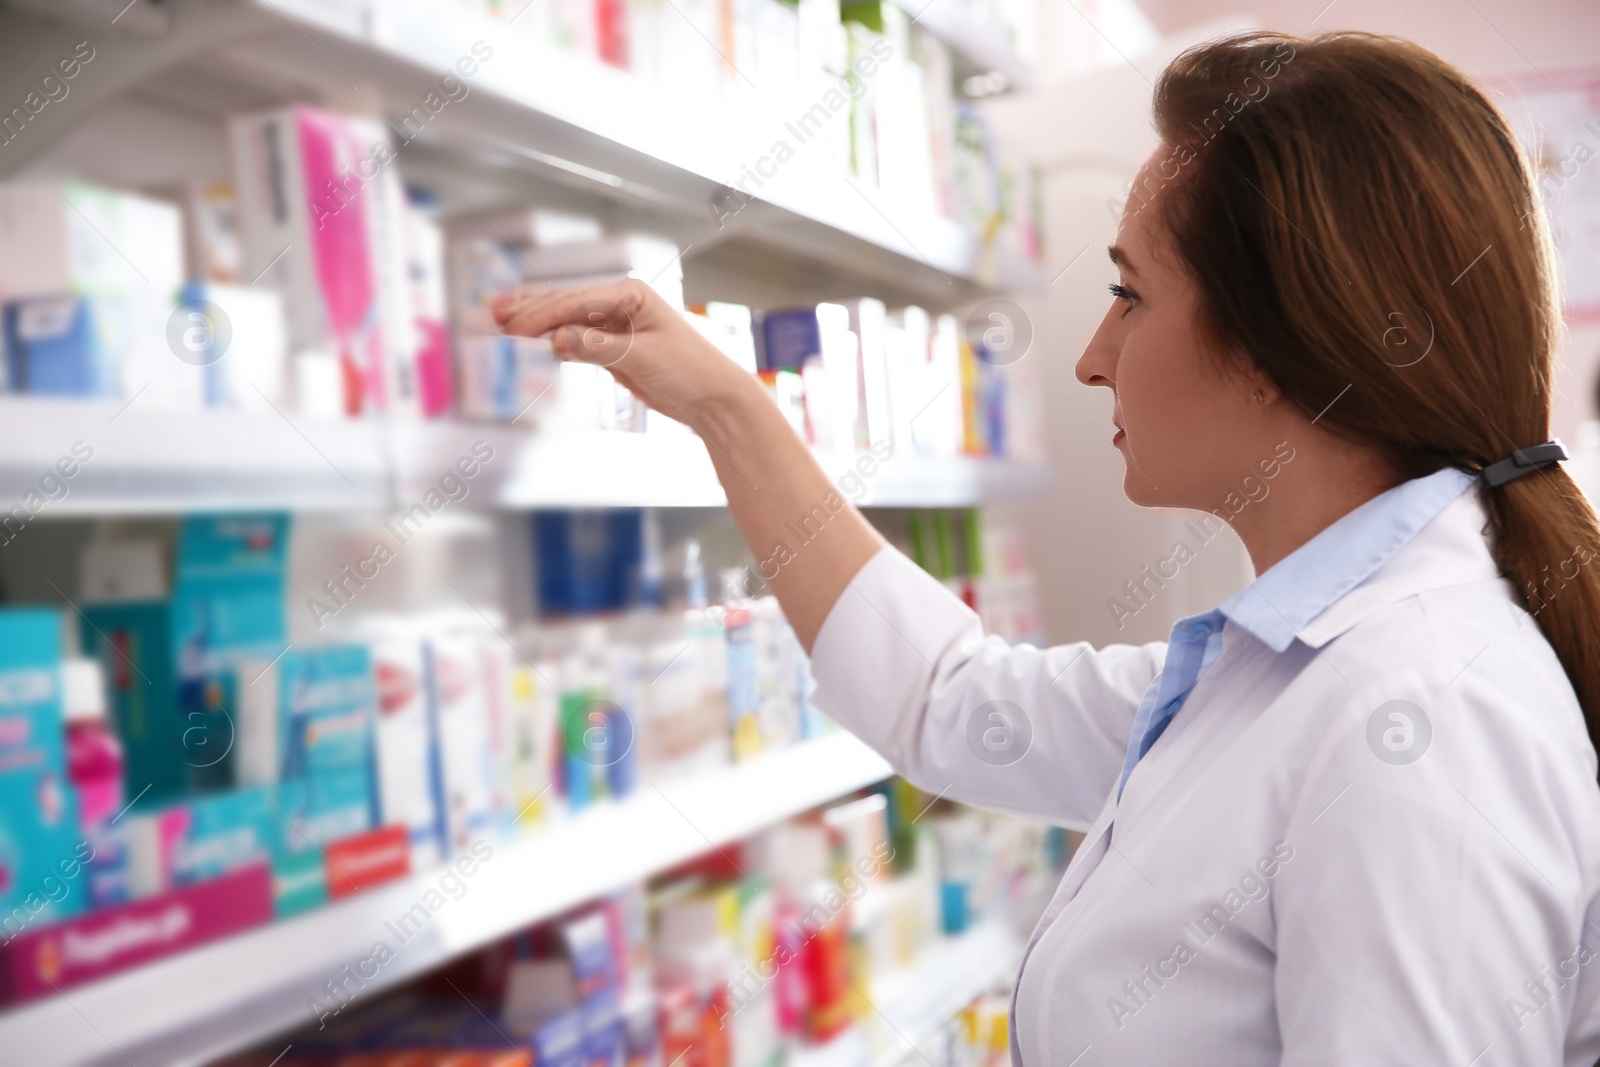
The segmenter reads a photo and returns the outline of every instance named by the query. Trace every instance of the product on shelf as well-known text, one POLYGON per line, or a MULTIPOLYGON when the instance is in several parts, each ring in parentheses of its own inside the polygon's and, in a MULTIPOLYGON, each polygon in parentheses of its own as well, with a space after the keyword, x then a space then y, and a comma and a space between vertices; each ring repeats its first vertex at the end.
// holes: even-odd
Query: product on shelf
POLYGON ((104 908, 129 899, 127 856, 123 845, 111 822, 124 810, 124 763, 121 745, 107 723, 106 691, 99 661, 89 659, 67 659, 62 665, 68 778, 77 794, 82 841, 91 853, 85 874, 89 907, 104 908))
POLYGON ((203 405, 204 368, 177 360, 168 349, 167 330, 183 274, 183 241, 179 210, 171 205, 127 192, 76 182, 27 181, 0 184, 0 302, 4 302, 7 392, 92 398, 141 397, 150 407, 195 409, 203 405))
POLYGON ((416 411, 418 399, 406 264, 405 199, 388 130, 379 123, 303 105, 229 120, 229 135, 241 222, 244 276, 272 285, 284 295, 295 358, 295 386, 302 410, 322 415, 416 411))
POLYGON ((0 827, 0 924, 8 938, 78 913, 89 897, 85 864, 93 857, 92 845, 85 846, 79 832, 78 801, 67 777, 66 727, 63 712, 60 644, 61 618, 55 611, 9 609, 0 612, 0 809, 6 816, 0 827))
POLYGON ((908 555, 980 614, 986 632, 998 634, 1014 642, 1041 643, 1042 635, 1035 580, 1022 536, 1013 525, 997 520, 987 511, 975 509, 962 512, 912 512, 908 518, 908 555))
POLYGON ((197 792, 232 785, 237 702, 249 686, 236 676, 239 660, 270 662, 286 647, 285 583, 290 517, 282 514, 190 515, 181 520, 172 602, 172 637, 178 684, 177 712, 183 724, 179 750, 170 757, 181 761, 189 790, 197 792))
POLYGON ((478 640, 473 634, 457 632, 431 635, 425 643, 427 693, 436 730, 441 804, 444 815, 447 849, 451 854, 466 849, 472 841, 493 831, 496 818, 496 781, 489 708, 478 640))
MULTIPOLYGON (((901 1054, 908 1039, 947 1067, 987 1067, 1006 1049, 1004 961, 983 960, 995 981, 972 1001, 933 1000, 922 1006, 915 1030, 884 1022, 869 999, 890 988, 949 985, 947 942, 938 934, 944 836, 985 869, 972 893, 987 917, 1031 908, 1065 861, 1058 830, 996 817, 982 817, 895 779, 873 791, 713 850, 643 885, 624 888, 503 938, 400 991, 352 1007, 346 995, 315 1009, 316 1025, 228 1061, 228 1067, 266 1067, 276 1056, 285 1064, 558 1064, 645 1067, 772 1067, 793 1052, 821 1046, 857 1029, 873 1063, 901 1054), (890 846, 891 838, 916 842, 903 852, 890 846)), ((994 945, 992 928, 978 942, 994 945)))
POLYGON ((274 290, 206 281, 185 284, 178 298, 184 309, 178 343, 192 352, 191 358, 204 368, 204 403, 209 407, 269 411, 285 401, 285 380, 288 361, 288 347, 282 298, 274 290), (221 339, 206 304, 220 308, 227 335, 221 339), (225 351, 213 357, 213 346, 225 342, 225 351))
POLYGON ((400 619, 374 622, 370 641, 377 708, 376 742, 380 816, 384 825, 406 827, 412 861, 420 869, 432 868, 446 854, 446 837, 438 760, 438 727, 428 695, 423 645, 415 627, 400 619))

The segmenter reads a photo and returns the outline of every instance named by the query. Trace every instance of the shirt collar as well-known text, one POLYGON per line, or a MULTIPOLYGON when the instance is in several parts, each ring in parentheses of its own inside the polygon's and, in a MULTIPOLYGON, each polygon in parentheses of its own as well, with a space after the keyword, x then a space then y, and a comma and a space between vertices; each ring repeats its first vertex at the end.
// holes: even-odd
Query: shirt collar
MULTIPOLYGON (((1216 609, 1274 650, 1282 653, 1297 636, 1316 648, 1358 620, 1354 612, 1330 611, 1383 567, 1427 525, 1461 497, 1474 481, 1473 476, 1454 468, 1444 468, 1429 475, 1405 482, 1371 499, 1334 522, 1216 609), (1308 631, 1314 621, 1322 624, 1308 631)), ((1369 613, 1382 605, 1367 598, 1356 605, 1369 613)), ((1389 603, 1403 594, 1397 586, 1384 588, 1389 603)), ((1469 509, 1481 517, 1475 498, 1469 498, 1469 509)), ((1480 566, 1474 577, 1484 576, 1480 566)), ((1499 573, 1491 567, 1489 576, 1499 573)))

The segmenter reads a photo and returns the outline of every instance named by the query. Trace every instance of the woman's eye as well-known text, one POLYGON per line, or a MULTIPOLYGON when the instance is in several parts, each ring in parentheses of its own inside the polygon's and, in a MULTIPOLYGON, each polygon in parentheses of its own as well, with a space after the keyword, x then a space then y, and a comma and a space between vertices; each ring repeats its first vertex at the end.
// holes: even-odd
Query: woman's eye
POLYGON ((1125 301, 1127 305, 1123 312, 1124 318, 1137 302, 1137 296, 1123 286, 1117 283, 1113 283, 1108 287, 1113 298, 1125 301))

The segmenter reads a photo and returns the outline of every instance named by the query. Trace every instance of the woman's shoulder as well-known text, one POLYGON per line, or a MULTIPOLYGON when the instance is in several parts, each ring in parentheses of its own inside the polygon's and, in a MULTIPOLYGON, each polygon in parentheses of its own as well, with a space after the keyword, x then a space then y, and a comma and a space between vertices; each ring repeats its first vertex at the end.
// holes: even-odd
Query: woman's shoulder
POLYGON ((1296 680, 1297 695, 1314 706, 1320 758, 1359 766, 1371 755, 1380 763, 1405 765, 1432 757, 1452 771, 1438 782, 1502 780, 1509 788, 1567 791, 1600 814, 1600 791, 1596 785, 1597 760, 1573 685, 1534 616, 1522 607, 1510 582, 1494 579, 1434 589, 1403 599, 1368 617, 1322 647, 1296 680))

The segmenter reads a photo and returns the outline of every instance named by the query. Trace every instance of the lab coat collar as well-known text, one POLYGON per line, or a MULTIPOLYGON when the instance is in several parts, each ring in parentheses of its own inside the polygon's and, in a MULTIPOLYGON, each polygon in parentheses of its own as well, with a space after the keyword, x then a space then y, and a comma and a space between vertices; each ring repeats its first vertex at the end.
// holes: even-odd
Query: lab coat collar
POLYGON ((1284 652, 1296 638, 1316 649, 1384 607, 1428 589, 1497 577, 1499 573, 1482 533, 1487 520, 1470 475, 1451 467, 1392 488, 1343 516, 1218 607, 1222 614, 1277 652, 1284 652))

